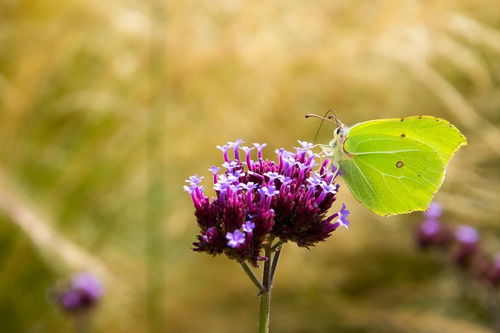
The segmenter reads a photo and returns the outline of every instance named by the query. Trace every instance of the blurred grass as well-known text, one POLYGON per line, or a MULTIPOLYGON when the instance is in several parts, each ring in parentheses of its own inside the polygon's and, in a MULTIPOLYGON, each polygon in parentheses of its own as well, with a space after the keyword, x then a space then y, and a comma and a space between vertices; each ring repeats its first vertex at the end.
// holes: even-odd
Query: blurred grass
MULTIPOLYGON (((470 144, 455 155, 438 200, 444 204, 449 222, 473 224, 483 232, 488 250, 499 251, 500 76, 500 4, 493 0, 465 1, 318 1, 313 4, 304 2, 184 1, 178 2, 30 0, 0 2, 0 174, 2 178, 0 237, 0 321, 5 332, 55 332, 68 330, 72 323, 45 301, 45 290, 58 278, 80 268, 108 271, 107 296, 94 322, 99 331, 255 332, 257 301, 251 286, 235 263, 194 253, 189 250, 196 228, 188 198, 180 189, 189 174, 200 173, 221 159, 214 145, 241 137, 250 142, 267 142, 271 148, 292 147, 297 139, 312 140, 319 123, 303 120, 303 114, 334 109, 346 124, 372 119, 426 113, 449 119, 465 132, 470 144), (36 217, 37 224, 30 229, 5 208, 7 203, 36 217), (35 241, 41 225, 62 240, 43 243, 35 241), (67 243, 91 261, 68 262, 67 243), (150 194, 153 184, 161 185, 159 197, 150 194)), ((488 332, 490 321, 480 291, 474 299, 462 293, 455 275, 442 268, 432 257, 415 253, 411 233, 419 214, 385 219, 374 216, 344 192, 341 198, 352 209, 352 231, 339 231, 330 241, 310 251, 287 245, 277 277, 272 324, 277 332, 488 332)), ((326 142, 330 139, 331 128, 323 129, 319 141, 326 142)))

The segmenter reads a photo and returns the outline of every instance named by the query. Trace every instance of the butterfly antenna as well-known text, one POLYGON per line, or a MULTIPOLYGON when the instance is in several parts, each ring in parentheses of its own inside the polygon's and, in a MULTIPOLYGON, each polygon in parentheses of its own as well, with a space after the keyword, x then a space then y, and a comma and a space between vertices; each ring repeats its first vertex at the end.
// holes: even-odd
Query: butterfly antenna
POLYGON ((315 144, 320 131, 322 125, 325 120, 334 123, 328 116, 328 114, 331 112, 335 112, 332 110, 328 110, 323 117, 313 114, 309 114, 305 115, 305 118, 317 118, 321 119, 321 122, 316 132, 314 139, 313 144, 315 144))
POLYGON ((337 116, 335 111, 333 109, 332 112, 333 110, 333 115, 331 115, 327 118, 332 119, 336 120, 335 121, 335 125, 336 123, 337 128, 340 127, 344 127, 345 125, 341 122, 337 116))

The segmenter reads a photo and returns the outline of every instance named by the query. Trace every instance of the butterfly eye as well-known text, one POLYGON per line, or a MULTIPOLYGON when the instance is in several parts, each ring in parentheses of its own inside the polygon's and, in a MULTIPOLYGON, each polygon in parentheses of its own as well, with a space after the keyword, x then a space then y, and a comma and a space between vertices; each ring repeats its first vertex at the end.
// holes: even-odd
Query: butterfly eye
POLYGON ((340 127, 336 129, 335 132, 336 135, 339 135, 341 131, 341 128, 340 127))

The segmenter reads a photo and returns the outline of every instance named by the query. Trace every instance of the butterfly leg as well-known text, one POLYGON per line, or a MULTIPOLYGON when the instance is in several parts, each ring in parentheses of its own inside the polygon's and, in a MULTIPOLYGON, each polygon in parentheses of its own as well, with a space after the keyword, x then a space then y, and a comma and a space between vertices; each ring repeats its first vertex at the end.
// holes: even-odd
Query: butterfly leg
POLYGON ((322 150, 321 158, 322 157, 330 157, 334 156, 334 150, 332 146, 330 145, 320 144, 316 145, 319 146, 322 150))

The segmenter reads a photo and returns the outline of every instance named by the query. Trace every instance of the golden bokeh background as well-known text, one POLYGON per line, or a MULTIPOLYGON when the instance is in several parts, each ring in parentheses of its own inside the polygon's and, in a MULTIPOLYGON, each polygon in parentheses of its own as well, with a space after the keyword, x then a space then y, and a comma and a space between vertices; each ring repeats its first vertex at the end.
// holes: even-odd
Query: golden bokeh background
MULTIPOLYGON (((3 332, 71 332, 72 320, 47 301, 45 292, 54 282, 82 269, 99 275, 106 285, 106 296, 93 317, 93 330, 99 332, 256 332, 258 303, 254 288, 235 262, 190 251, 197 229, 188 195, 181 190, 185 178, 194 173, 209 176, 208 167, 222 161, 215 145, 242 138, 249 142, 268 142, 268 158, 276 147, 292 148, 298 139, 312 141, 319 123, 302 116, 334 109, 345 124, 387 117, 427 114, 447 118, 463 131, 470 143, 453 157, 444 185, 436 198, 445 207, 444 219, 453 225, 464 223, 480 229, 484 248, 491 253, 500 252, 500 2, 493 0, 428 1, 406 0, 366 1, 295 1, 193 0, 167 1, 110 0, 104 1, 0 0, 0 325, 3 332)), ((421 213, 382 219, 363 207, 342 187, 338 205, 345 201, 351 211, 351 230, 337 230, 327 242, 309 250, 286 245, 275 282, 271 323, 272 332, 492 332, 493 320, 485 290, 429 254, 417 252, 412 235, 421 213)), ((317 142, 329 142, 333 128, 324 125, 317 142)))

